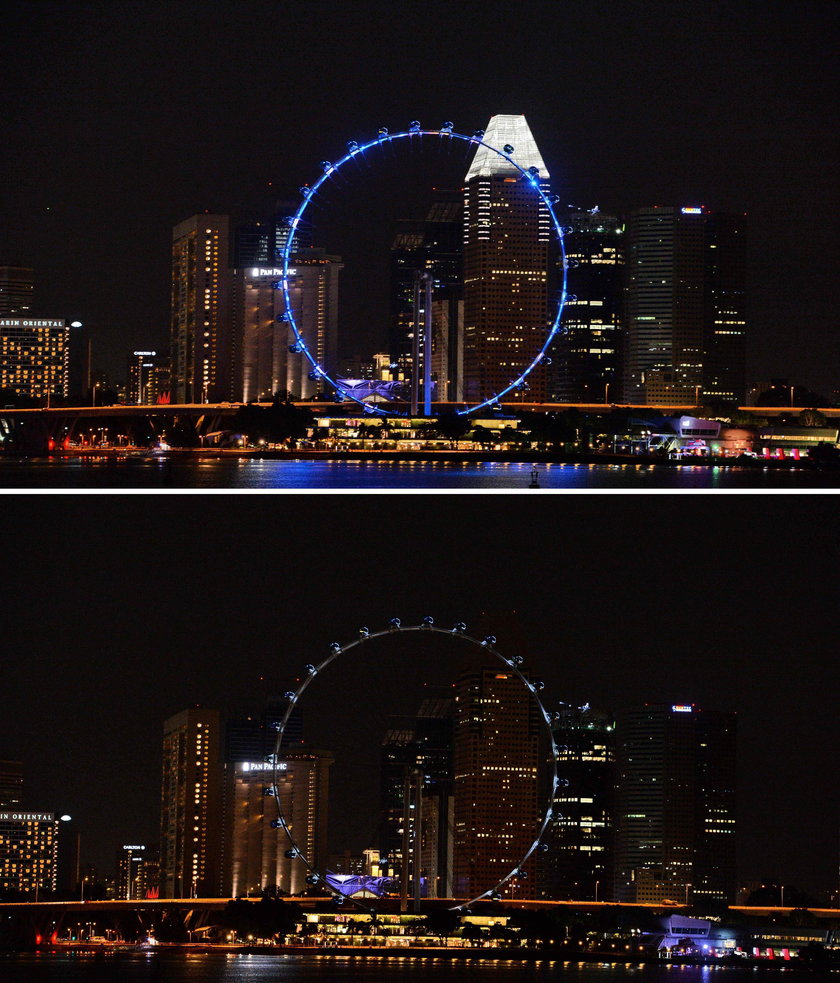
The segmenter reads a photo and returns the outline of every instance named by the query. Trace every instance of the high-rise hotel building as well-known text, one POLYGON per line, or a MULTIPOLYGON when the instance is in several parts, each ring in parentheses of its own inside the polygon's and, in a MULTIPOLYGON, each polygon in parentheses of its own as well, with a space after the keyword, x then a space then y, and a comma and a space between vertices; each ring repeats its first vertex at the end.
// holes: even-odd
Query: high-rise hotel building
POLYGON ((65 397, 68 392, 69 346, 69 328, 62 318, 0 317, 0 389, 8 389, 24 397, 47 400, 51 397, 65 397))
POLYGON ((632 211, 627 228, 626 338, 624 364, 624 402, 655 405, 699 404, 704 396, 738 403, 744 400, 745 382, 745 217, 711 213, 702 206, 654 207, 632 211))
POLYGON ((220 893, 221 855, 221 800, 220 721, 219 710, 187 709, 164 722, 160 857, 161 896, 166 898, 217 897, 220 893))
MULTIPOLYGON (((301 860, 284 856, 291 844, 284 831, 270 825, 278 816, 275 798, 270 792, 275 776, 273 758, 269 760, 238 761, 225 764, 225 835, 223 892, 229 896, 258 895, 264 891, 298 895, 308 888, 305 881, 308 870, 301 860)), ((333 760, 331 753, 298 745, 284 752, 277 765, 278 795, 288 827, 297 845, 315 869, 324 872, 327 852, 329 773, 333 760)))
MULTIPOLYGON (((244 267, 236 270, 234 285, 236 334, 241 346, 242 397, 243 401, 270 401, 276 393, 298 399, 308 399, 319 394, 331 396, 320 379, 310 377, 312 366, 305 356, 289 350, 295 339, 291 326, 280 319, 285 311, 284 291, 273 286, 282 275, 282 267, 270 264, 244 267)), ((289 269, 289 288, 291 304, 297 326, 310 352, 327 373, 335 377, 338 365, 338 301, 339 275, 344 266, 340 257, 328 254, 323 248, 308 247, 297 252, 289 269)))
POLYGON ((0 892, 21 892, 32 895, 31 900, 35 900, 41 890, 55 890, 57 881, 58 837, 58 819, 53 813, 16 810, 2 810, 0 814, 0 892))
MULTIPOLYGON (((464 295, 463 396, 469 403, 494 396, 517 378, 528 367, 542 347, 548 332, 548 274, 550 235, 550 215, 532 182, 502 157, 486 147, 479 147, 466 176, 464 227, 464 295)), ((546 191, 550 177, 524 116, 500 114, 491 118, 483 140, 490 146, 506 152, 525 171, 535 167, 539 184, 546 191)), ((528 389, 511 391, 505 401, 544 401, 547 396, 546 368, 538 365, 527 378, 528 389)))
POLYGON ((233 400, 238 387, 230 305, 229 220, 227 215, 199 214, 174 226, 172 250, 171 321, 171 382, 173 403, 201 403, 233 400))
POLYGON ((617 718, 617 755, 615 900, 646 903, 689 902, 695 897, 733 903, 736 887, 735 856, 735 749, 736 721, 735 714, 702 710, 690 705, 648 705, 621 712, 617 718))
MULTIPOLYGON (((522 859, 535 839, 543 804, 540 794, 540 725, 536 703, 517 675, 501 666, 483 665, 463 670, 456 683, 454 754, 454 890, 457 897, 471 897, 490 889, 522 859)), ((535 864, 532 857, 523 867, 531 881, 511 880, 500 891, 507 897, 532 896, 535 864)))

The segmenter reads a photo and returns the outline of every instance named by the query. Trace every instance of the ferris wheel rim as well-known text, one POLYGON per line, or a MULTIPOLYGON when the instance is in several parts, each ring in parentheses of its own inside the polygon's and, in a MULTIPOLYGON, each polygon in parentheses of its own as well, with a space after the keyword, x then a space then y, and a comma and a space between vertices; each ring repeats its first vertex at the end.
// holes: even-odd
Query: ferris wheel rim
POLYGON ((559 785, 558 769, 559 749, 551 729, 552 715, 547 712, 538 694, 539 690, 519 668, 523 660, 517 656, 507 658, 495 646, 495 637, 486 635, 483 639, 467 634, 466 626, 459 622, 452 628, 448 629, 435 625, 433 619, 427 618, 418 624, 404 625, 396 618, 391 620, 387 628, 372 632, 366 628, 360 629, 358 637, 343 645, 337 642, 330 643, 328 655, 318 664, 308 664, 298 688, 285 694, 288 706, 279 726, 272 761, 274 766, 272 791, 279 817, 272 825, 283 830, 289 842, 288 859, 298 859, 305 865, 309 876, 317 878, 311 885, 323 885, 334 898, 348 899, 358 907, 370 911, 363 901, 334 889, 328 882, 325 875, 318 871, 299 847, 285 819, 279 793, 280 781, 281 746, 286 727, 301 697, 314 678, 333 662, 349 651, 367 642, 400 633, 422 632, 458 638, 491 654, 515 674, 533 699, 547 733, 551 760, 548 804, 538 822, 536 837, 521 859, 489 889, 464 902, 451 906, 450 911, 465 912, 476 902, 501 900, 497 890, 521 874, 523 867, 543 844, 543 837, 554 815, 554 798, 559 785))
POLYGON ((338 383, 311 352, 297 324, 291 302, 289 283, 289 272, 294 240, 303 215, 323 184, 350 161, 370 149, 399 140, 422 137, 453 138, 491 151, 511 164, 536 190, 543 204, 548 210, 554 234, 560 247, 562 280, 556 311, 543 344, 526 369, 497 393, 455 411, 458 416, 468 416, 488 407, 500 407, 505 396, 512 391, 519 389, 533 370, 547 359, 547 349, 560 330, 560 324, 567 298, 567 260, 564 241, 564 230, 554 210, 555 196, 547 194, 540 185, 539 176, 524 168, 512 158, 515 149, 509 153, 483 141, 483 131, 477 131, 471 136, 457 132, 448 123, 438 130, 411 125, 409 129, 392 134, 385 128, 381 128, 377 137, 363 144, 350 140, 347 152, 334 163, 329 161, 322 162, 322 173, 311 186, 306 185, 301 188, 302 200, 295 213, 289 220, 290 231, 281 252, 282 264, 281 279, 274 284, 283 292, 285 310, 283 316, 291 328, 295 339, 290 348, 291 354, 304 354, 312 367, 310 377, 315 381, 324 380, 332 387, 336 395, 341 394, 340 402, 347 398, 360 405, 365 412, 383 417, 409 415, 388 410, 377 404, 366 402, 338 383))

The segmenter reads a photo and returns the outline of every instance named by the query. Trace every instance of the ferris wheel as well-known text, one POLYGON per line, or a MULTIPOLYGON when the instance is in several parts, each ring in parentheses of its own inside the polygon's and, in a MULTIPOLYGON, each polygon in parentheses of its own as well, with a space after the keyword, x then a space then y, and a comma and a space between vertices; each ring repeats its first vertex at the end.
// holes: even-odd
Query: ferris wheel
MULTIPOLYGON (((506 657, 496 647, 496 638, 488 635, 480 639, 468 634, 466 624, 459 622, 450 628, 436 627, 433 617, 425 617, 420 624, 403 625, 399 618, 392 619, 386 628, 374 632, 363 626, 354 640, 343 644, 336 642, 330 644, 327 656, 319 663, 306 665, 302 679, 296 690, 286 691, 287 708, 280 722, 272 761, 274 765, 273 785, 269 791, 275 799, 279 816, 270 822, 273 828, 283 830, 290 844, 284 855, 287 859, 300 861, 307 870, 305 881, 309 886, 322 888, 329 892, 338 904, 343 904, 346 897, 324 872, 317 870, 295 839, 283 800, 282 790, 283 739, 286 728, 303 695, 315 678, 340 657, 358 647, 380 638, 406 633, 417 633, 428 636, 446 636, 482 653, 485 659, 498 661, 505 669, 519 680, 535 706, 537 717, 546 730, 549 764, 548 805, 537 821, 534 838, 519 860, 492 886, 464 902, 454 905, 452 910, 464 913, 475 903, 484 900, 496 901, 501 898, 500 889, 510 882, 527 878, 526 864, 537 851, 548 849, 543 838, 554 815, 553 800, 561 781, 558 775, 559 748, 554 739, 551 724, 560 715, 546 710, 539 696, 543 683, 528 678, 521 669, 523 661, 521 656, 506 657)), ((416 882, 419 886, 419 860, 415 849, 414 855, 416 882)), ((363 901, 349 895, 351 902, 368 910, 363 901)))
MULTIPOLYGON (((364 143, 352 140, 347 143, 347 150, 337 161, 321 161, 321 173, 314 183, 300 187, 301 202, 294 214, 286 219, 289 231, 278 257, 282 260, 281 277, 272 284, 283 293, 284 309, 277 319, 287 324, 294 339, 289 346, 289 353, 304 357, 310 364, 309 378, 333 390, 337 401, 351 400, 359 404, 365 412, 382 416, 404 415, 365 400, 352 386, 330 374, 330 368, 306 340, 293 308, 291 292, 293 278, 290 271, 295 253, 296 238, 304 223, 304 217, 326 182, 336 178, 347 165, 374 149, 405 141, 433 140, 460 141, 477 148, 483 148, 507 162, 522 181, 527 182, 540 202, 547 209, 551 231, 559 246, 560 256, 561 286, 557 294, 557 306, 539 350, 528 356, 527 365, 497 391, 455 411, 459 415, 468 415, 488 407, 499 406, 509 393, 525 388, 528 375, 540 364, 549 364, 551 360, 547 352, 560 329, 561 319, 565 304, 574 298, 567 294, 567 268, 570 264, 565 253, 564 232, 568 230, 560 224, 554 208, 560 197, 549 193, 541 186, 538 167, 523 168, 513 157, 516 148, 507 143, 500 149, 484 141, 485 130, 476 130, 470 135, 455 132, 452 122, 446 122, 438 129, 423 128, 418 121, 412 121, 407 130, 391 133, 385 126, 379 129, 376 137, 364 143)), ((430 389, 429 358, 424 358, 424 382, 426 415, 430 415, 430 389)), ((431 348, 430 320, 428 317, 424 351, 429 352, 431 348)))

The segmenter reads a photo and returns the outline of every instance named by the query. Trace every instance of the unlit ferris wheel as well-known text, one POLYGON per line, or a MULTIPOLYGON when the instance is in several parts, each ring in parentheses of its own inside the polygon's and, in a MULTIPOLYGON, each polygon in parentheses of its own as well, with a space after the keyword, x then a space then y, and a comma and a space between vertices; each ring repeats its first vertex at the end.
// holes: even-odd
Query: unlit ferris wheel
MULTIPOLYGON (((344 644, 333 642, 329 647, 329 654, 318 664, 308 664, 298 688, 285 694, 288 705, 279 727, 273 758, 274 770, 273 785, 270 791, 277 803, 278 817, 270 824, 275 828, 284 830, 290 844, 285 857, 299 860, 307 869, 306 881, 308 885, 322 887, 331 893, 338 903, 343 903, 345 895, 331 884, 325 875, 316 869, 295 840, 281 801, 281 778, 279 768, 281 762, 283 736, 294 709, 313 680, 339 657, 357 647, 378 638, 408 632, 452 637, 496 659, 518 678, 535 703, 539 718, 547 730, 550 766, 548 806, 538 823, 535 837, 526 852, 495 885, 452 909, 462 911, 479 900, 498 900, 500 888, 510 881, 527 876, 523 868, 530 857, 540 849, 545 849, 542 838, 553 816, 553 797, 560 783, 558 776, 558 748, 551 729, 551 722, 557 716, 547 712, 538 694, 542 687, 540 682, 529 680, 520 669, 523 660, 521 656, 506 657, 496 649, 496 637, 488 636, 481 639, 468 635, 466 625, 460 622, 450 629, 435 626, 433 617, 425 617, 420 624, 403 626, 398 618, 392 619, 387 628, 372 632, 367 628, 361 628, 356 639, 344 644)), ((362 907, 366 907, 351 895, 350 900, 362 907)))

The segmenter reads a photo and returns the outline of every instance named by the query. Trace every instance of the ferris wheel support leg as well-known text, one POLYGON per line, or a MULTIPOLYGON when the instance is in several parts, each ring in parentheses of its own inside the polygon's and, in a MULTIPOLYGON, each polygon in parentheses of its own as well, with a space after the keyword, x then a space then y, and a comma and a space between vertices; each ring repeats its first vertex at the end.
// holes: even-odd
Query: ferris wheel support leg
POLYGON ((431 414, 431 366, 432 344, 432 295, 433 279, 431 274, 426 272, 423 277, 425 284, 424 337, 423 359, 424 369, 424 416, 428 418, 431 414))

